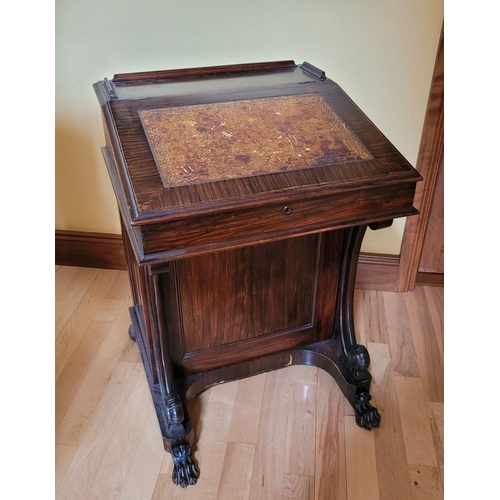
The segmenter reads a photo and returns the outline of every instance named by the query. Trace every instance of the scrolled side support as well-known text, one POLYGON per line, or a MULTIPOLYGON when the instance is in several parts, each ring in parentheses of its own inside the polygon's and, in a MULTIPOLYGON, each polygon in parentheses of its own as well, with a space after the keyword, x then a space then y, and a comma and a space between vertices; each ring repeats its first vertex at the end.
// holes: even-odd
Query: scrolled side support
POLYGON ((175 484, 184 488, 197 482, 200 472, 193 459, 190 445, 188 439, 188 435, 191 431, 191 423, 184 404, 180 397, 175 390, 173 372, 168 347, 160 283, 158 274, 154 274, 152 278, 157 330, 154 349, 157 369, 159 375, 158 379, 162 405, 160 422, 164 421, 167 425, 161 426, 165 447, 171 453, 174 464, 172 475, 172 479, 175 484))
MULTIPOLYGON (((370 404, 371 396, 368 391, 371 383, 371 376, 368 370, 370 363, 370 357, 366 347, 357 343, 353 319, 353 307, 356 276, 358 262, 362 241, 367 229, 367 225, 345 229, 344 234, 344 241, 339 282, 335 335, 340 337, 342 348, 339 361, 344 370, 346 378, 356 387, 356 393, 350 402, 355 410, 356 422, 360 427, 370 430, 379 426, 381 419, 377 409, 370 404)), ((391 221, 385 221, 381 223, 370 224, 371 229, 377 229, 389 226, 391 221)))

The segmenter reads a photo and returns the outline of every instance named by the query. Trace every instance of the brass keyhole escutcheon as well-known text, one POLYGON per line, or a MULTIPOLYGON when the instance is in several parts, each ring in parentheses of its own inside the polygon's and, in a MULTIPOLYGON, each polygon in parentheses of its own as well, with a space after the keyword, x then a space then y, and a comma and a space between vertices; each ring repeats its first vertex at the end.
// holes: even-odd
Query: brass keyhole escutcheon
POLYGON ((286 206, 283 208, 283 212, 285 215, 289 215, 292 211, 292 210, 291 206, 286 206))

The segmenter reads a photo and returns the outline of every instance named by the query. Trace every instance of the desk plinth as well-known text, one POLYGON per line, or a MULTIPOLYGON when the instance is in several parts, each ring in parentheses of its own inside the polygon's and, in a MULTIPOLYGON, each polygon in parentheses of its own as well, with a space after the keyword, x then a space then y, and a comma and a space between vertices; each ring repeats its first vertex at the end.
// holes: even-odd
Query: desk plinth
POLYGON ((101 106, 106 137, 103 153, 117 199, 134 302, 130 310, 132 323, 128 334, 139 346, 166 448, 174 459, 173 481, 183 487, 196 482, 200 472, 191 454, 192 432, 186 401, 212 385, 296 364, 316 365, 332 375, 355 410, 357 424, 369 430, 380 425, 380 415, 370 403, 369 354, 364 346, 357 344, 352 315, 357 260, 365 230, 388 226, 394 218, 417 213, 412 204, 418 174, 335 83, 312 65, 283 62, 119 75, 94 85, 101 106))

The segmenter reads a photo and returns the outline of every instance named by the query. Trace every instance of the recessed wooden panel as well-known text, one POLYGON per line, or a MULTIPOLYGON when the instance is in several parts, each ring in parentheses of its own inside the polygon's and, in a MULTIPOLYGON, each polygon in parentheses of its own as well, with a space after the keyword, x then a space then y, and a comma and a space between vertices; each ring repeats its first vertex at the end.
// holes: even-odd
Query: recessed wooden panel
POLYGON ((320 165, 328 165, 373 158, 366 149, 319 94, 309 94, 252 99, 156 109, 142 109, 139 113, 159 171, 165 186, 176 186, 214 181, 294 170, 320 165))
POLYGON ((181 260, 176 263, 179 287, 180 316, 183 327, 184 351, 188 353, 265 335, 271 333, 294 329, 310 325, 313 319, 314 293, 316 285, 317 253, 317 234, 305 237, 289 239, 272 243, 219 252, 181 260))

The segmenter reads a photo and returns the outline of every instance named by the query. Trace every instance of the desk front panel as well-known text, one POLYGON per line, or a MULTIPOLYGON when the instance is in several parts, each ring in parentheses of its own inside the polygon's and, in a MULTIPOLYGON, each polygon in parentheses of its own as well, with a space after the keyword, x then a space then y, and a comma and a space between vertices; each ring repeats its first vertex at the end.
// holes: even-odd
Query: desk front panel
POLYGON ((172 361, 181 373, 200 372, 332 337, 341 247, 341 231, 323 234, 316 234, 203 255, 172 262, 167 272, 160 275, 167 320, 167 333, 172 361))

